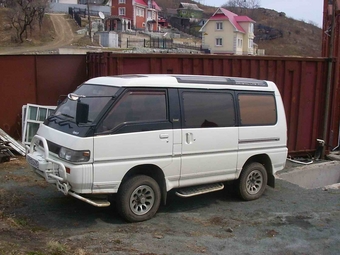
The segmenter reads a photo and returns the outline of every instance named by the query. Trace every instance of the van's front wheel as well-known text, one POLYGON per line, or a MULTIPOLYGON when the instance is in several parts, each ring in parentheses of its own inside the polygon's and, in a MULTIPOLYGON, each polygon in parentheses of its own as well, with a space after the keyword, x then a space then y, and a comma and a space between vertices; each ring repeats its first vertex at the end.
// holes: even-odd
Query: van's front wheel
POLYGON ((265 168, 262 164, 255 162, 253 162, 246 166, 241 173, 241 175, 239 179, 239 185, 238 190, 241 197, 243 199, 248 201, 258 199, 263 193, 266 187, 267 183, 267 173, 265 168))
POLYGON ((148 176, 143 175, 139 175, 133 177, 122 184, 119 190, 117 202, 117 207, 121 216, 126 220, 130 222, 136 222, 148 220, 154 216, 158 209, 160 204, 160 200, 161 194, 160 189, 158 184, 155 180, 148 176))

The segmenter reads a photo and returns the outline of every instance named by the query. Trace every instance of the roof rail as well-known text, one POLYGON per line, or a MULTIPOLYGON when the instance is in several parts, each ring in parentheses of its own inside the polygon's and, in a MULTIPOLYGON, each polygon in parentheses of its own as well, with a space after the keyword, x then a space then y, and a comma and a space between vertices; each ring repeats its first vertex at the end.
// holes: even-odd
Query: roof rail
POLYGON ((178 83, 188 83, 209 84, 230 85, 248 86, 267 87, 268 87, 268 85, 265 80, 260 80, 248 78, 231 77, 215 76, 197 76, 193 75, 187 76, 180 75, 182 76, 173 76, 177 79, 178 83))

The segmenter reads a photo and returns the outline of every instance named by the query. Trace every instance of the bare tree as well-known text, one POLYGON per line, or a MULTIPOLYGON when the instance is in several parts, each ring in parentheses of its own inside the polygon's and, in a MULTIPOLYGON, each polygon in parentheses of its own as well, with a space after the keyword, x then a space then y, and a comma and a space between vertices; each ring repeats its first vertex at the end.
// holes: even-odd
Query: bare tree
POLYGON ((49 0, 13 0, 7 2, 7 6, 10 10, 8 13, 8 18, 12 27, 16 30, 16 38, 21 44, 23 41, 23 36, 25 32, 27 38, 27 32, 28 28, 32 29, 32 24, 33 26, 34 21, 38 20, 40 28, 41 27, 44 15, 46 10, 49 5, 49 0))
POLYGON ((41 30, 43 22, 43 19, 46 12, 47 11, 49 10, 49 4, 50 0, 38 0, 36 1, 40 3, 38 5, 37 16, 40 30, 41 30))
POLYGON ((261 5, 261 4, 260 0, 247 0, 247 8, 252 9, 256 9, 260 7, 261 5))
POLYGON ((235 13, 241 15, 239 14, 245 15, 243 14, 249 15, 253 15, 255 9, 259 8, 260 6, 260 0, 230 0, 225 4, 221 6, 235 13))
POLYGON ((225 4, 221 6, 223 7, 230 8, 230 7, 235 8, 240 8, 255 9, 260 7, 260 0, 227 0, 229 1, 225 4))

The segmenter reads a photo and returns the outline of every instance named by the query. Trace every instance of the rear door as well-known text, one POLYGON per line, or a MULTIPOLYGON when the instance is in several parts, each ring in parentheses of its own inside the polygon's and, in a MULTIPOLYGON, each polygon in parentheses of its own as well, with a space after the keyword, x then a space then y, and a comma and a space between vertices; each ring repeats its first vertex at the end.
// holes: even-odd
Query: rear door
POLYGON ((276 99, 274 92, 248 92, 245 91, 237 93, 240 114, 239 141, 239 145, 238 166, 239 170, 250 156, 258 154, 265 154, 269 155, 275 168, 281 166, 285 161, 285 157, 282 162, 282 151, 286 151, 286 139, 285 118, 278 118, 277 100, 281 100, 280 98, 276 99))
POLYGON ((182 154, 181 171, 180 186, 186 186, 229 179, 235 177, 237 156, 238 138, 238 127, 236 127, 236 118, 234 96, 233 92, 217 90, 213 91, 209 90, 186 90, 180 90, 180 96, 182 112, 182 154))

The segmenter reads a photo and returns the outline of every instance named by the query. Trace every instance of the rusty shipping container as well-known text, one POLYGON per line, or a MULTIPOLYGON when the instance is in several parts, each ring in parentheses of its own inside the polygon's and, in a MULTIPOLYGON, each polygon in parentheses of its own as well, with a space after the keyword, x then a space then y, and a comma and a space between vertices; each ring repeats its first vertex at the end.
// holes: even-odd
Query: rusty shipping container
MULTIPOLYGON (((89 78, 106 75, 114 75, 138 73, 143 74, 161 73, 166 74, 186 74, 209 75, 218 75, 254 78, 275 81, 282 95, 286 111, 288 128, 288 146, 290 154, 312 154, 318 146, 316 139, 323 139, 325 97, 328 62, 326 58, 269 57, 249 56, 192 55, 160 54, 124 54, 102 53, 88 53, 87 57, 89 72, 89 78)), ((331 148, 337 145, 339 113, 336 109, 339 96, 337 86, 332 86, 332 93, 335 93, 330 102, 332 109, 328 137, 326 141, 327 148, 331 148)))
MULTIPOLYGON (((0 92, 3 97, 0 104, 0 127, 12 136, 18 139, 21 137, 21 106, 30 103, 48 105, 55 105, 60 95, 64 95, 72 91, 80 84, 88 78, 105 75, 141 73, 166 73, 220 75, 246 77, 271 80, 277 84, 281 92, 287 116, 288 132, 288 146, 290 154, 302 154, 313 153, 317 146, 316 139, 322 138, 324 123, 325 90, 327 75, 328 59, 324 58, 259 57, 243 56, 197 55, 155 54, 124 54, 102 53, 90 53, 86 55, 49 55, 27 56, 0 56, 0 92)), ((327 144, 328 148, 334 148, 337 144, 339 123, 339 94, 338 83, 333 83, 331 90, 329 126, 327 144)))
POLYGON ((0 104, 0 128, 13 137, 17 139, 21 139, 21 112, 22 106, 28 103, 44 105, 56 105, 60 95, 64 95, 75 89, 81 83, 86 80, 87 76, 86 71, 86 55, 4 55, 0 57, 0 93, 1 97, 0 104))

